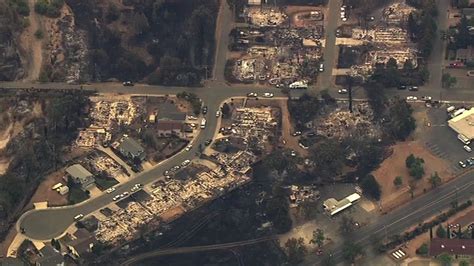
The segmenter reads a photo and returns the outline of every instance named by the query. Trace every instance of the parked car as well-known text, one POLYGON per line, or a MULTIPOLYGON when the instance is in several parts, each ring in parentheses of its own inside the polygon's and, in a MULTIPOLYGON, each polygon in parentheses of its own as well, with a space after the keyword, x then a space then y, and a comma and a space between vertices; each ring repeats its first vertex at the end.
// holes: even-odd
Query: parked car
POLYGON ((467 152, 471 152, 473 150, 469 147, 471 146, 465 145, 464 144, 464 148, 467 152))
POLYGON ((348 90, 346 89, 339 89, 338 92, 340 94, 347 94, 348 92, 348 90))
POLYGON ((217 118, 221 116, 221 111, 219 110, 216 111, 216 116, 217 118))
POLYGON ((401 85, 397 87, 399 88, 398 89, 400 90, 404 90, 408 87, 404 85, 401 85))
POLYGON ((123 81, 123 86, 134 86, 134 83, 131 81, 125 81, 124 83, 123 81))
POLYGON ((262 95, 266 98, 271 98, 275 95, 272 93, 267 92, 262 95))
POLYGON ((203 106, 202 111, 203 114, 207 114, 208 108, 207 106, 203 106))
POLYGON ((416 86, 409 86, 408 89, 410 91, 418 91, 418 87, 416 86))
POLYGON ((432 97, 430 96, 422 96, 421 99, 427 101, 431 101, 432 99, 432 97))
POLYGON ((463 161, 459 161, 459 165, 463 168, 466 168, 467 166, 463 161))
POLYGON ((117 189, 114 187, 110 187, 112 188, 108 188, 106 191, 107 194, 109 194, 115 191, 117 189))
POLYGON ((189 144, 191 145, 188 145, 185 149, 186 151, 190 151, 192 149, 193 145, 189 144))
POLYGON ((472 157, 467 159, 466 160, 466 164, 471 167, 472 166, 474 165, 474 157, 472 157))
POLYGON ((303 133, 300 131, 296 131, 291 134, 291 135, 295 137, 298 136, 299 136, 303 133))
POLYGON ((247 97, 258 97, 258 94, 253 92, 249 93, 248 92, 247 97))
POLYGON ((406 99, 408 101, 416 101, 417 99, 417 97, 413 96, 407 96, 406 99))
POLYGON ((191 115, 186 117, 188 118, 186 119, 191 120, 197 120, 197 117, 191 115))
POLYGON ((319 72, 323 72, 324 70, 324 64, 322 63, 320 63, 319 68, 319 72))
POLYGON ((208 139, 207 141, 206 139, 205 146, 209 146, 212 142, 212 139, 208 139))
POLYGON ((184 167, 190 164, 190 160, 187 160, 183 161, 181 165, 184 167))

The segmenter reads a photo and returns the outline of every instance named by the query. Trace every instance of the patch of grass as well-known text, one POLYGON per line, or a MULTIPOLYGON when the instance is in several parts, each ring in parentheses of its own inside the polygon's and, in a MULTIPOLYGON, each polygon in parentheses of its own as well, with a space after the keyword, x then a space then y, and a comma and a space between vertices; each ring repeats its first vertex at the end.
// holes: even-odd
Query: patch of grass
POLYGON ((72 205, 75 204, 79 203, 86 200, 90 197, 89 194, 79 188, 74 187, 70 187, 69 193, 68 196, 68 204, 72 205))
POLYGON ((44 35, 43 31, 39 30, 37 30, 34 34, 37 39, 43 39, 44 35))
POLYGON ((102 191, 107 189, 119 183, 116 179, 112 178, 105 179, 103 178, 99 178, 95 177, 96 181, 95 182, 97 187, 102 191))

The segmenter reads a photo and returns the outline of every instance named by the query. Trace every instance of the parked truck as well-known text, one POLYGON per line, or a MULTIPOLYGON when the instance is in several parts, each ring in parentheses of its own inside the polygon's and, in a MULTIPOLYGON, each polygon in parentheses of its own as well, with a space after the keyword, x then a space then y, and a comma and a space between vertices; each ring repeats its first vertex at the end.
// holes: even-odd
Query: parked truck
POLYGON ((206 125, 207 122, 205 118, 202 118, 200 127, 201 129, 205 129, 206 125))

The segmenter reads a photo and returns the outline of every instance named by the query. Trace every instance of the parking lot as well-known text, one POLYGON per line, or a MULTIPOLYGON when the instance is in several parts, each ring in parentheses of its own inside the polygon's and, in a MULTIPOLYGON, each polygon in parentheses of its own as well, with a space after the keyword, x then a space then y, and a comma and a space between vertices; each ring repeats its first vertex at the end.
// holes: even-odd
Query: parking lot
POLYGON ((428 117, 431 124, 429 132, 430 133, 423 137, 425 146, 436 155, 448 161, 452 164, 451 168, 454 172, 458 172, 462 169, 458 163, 461 160, 465 160, 469 157, 474 156, 474 154, 466 152, 463 148, 464 144, 457 139, 457 134, 447 125, 448 116, 446 110, 446 106, 442 106, 439 108, 431 108, 428 112, 428 117))

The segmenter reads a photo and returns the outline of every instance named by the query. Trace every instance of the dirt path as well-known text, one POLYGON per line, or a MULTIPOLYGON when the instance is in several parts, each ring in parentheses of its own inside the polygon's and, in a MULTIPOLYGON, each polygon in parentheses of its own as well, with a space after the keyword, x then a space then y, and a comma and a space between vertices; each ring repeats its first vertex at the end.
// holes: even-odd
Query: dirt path
POLYGON ((25 47, 23 47, 26 52, 25 58, 26 62, 25 67, 27 68, 26 75, 24 79, 26 81, 37 81, 40 73, 43 60, 42 48, 43 40, 37 39, 35 36, 35 32, 40 29, 43 31, 43 35, 48 33, 43 29, 40 16, 34 11, 34 7, 36 0, 28 0, 30 11, 29 19, 30 25, 23 33, 21 37, 21 44, 25 47))

